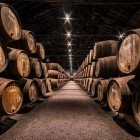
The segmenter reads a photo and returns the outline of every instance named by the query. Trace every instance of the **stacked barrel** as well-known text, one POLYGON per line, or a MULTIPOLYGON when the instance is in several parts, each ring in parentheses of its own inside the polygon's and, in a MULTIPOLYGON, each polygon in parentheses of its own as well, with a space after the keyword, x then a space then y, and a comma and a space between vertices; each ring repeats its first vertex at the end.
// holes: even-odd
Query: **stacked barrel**
MULTIPOLYGON (((31 31, 22 29, 21 26, 20 20, 15 10, 11 6, 6 4, 0 3, 0 116, 9 114, 13 114, 19 111, 22 107, 33 103, 37 101, 40 96, 44 96, 48 92, 52 91, 51 86, 54 81, 48 79, 48 74, 50 74, 50 70, 48 73, 47 67, 48 65, 45 60, 46 53, 44 48, 41 43, 37 43, 34 33, 31 31)), ((58 78, 60 78, 60 82, 58 82, 58 87, 60 87, 67 81, 62 79, 68 79, 68 74, 66 77, 66 73, 63 69, 59 69, 61 73, 58 78)), ((55 74, 54 78, 57 78, 55 74)))
MULTIPOLYGON (((13 63, 11 64, 13 72, 15 72, 17 67, 16 64, 17 64, 15 60, 16 54, 15 57, 12 57, 12 53, 10 52, 13 51, 9 49, 6 44, 9 42, 15 41, 21 38, 21 24, 18 16, 14 9, 9 5, 2 3, 0 3, 0 74, 4 72, 7 68, 10 63, 13 63), (11 59, 13 60, 9 60, 9 58, 11 59)), ((5 78, 0 78, 0 116, 8 114, 13 114, 17 112, 21 107, 23 102, 23 96, 20 85, 19 84, 16 80, 13 80, 5 78)), ((22 53, 21 51, 18 55, 21 53, 22 53)), ((27 57, 28 59, 28 56, 24 56, 27 57)), ((10 72, 9 75, 11 75, 10 72)), ((23 53, 24 55, 24 52, 23 53)))
POLYGON ((51 84, 52 90, 55 90, 61 87, 65 84, 66 84, 69 79, 69 74, 66 72, 64 70, 58 63, 47 63, 48 75, 48 80, 49 80, 51 84))
POLYGON ((78 70, 74 76, 75 77, 75 81, 85 90, 89 93, 91 97, 96 99, 97 100, 101 103, 105 103, 114 112, 127 114, 132 115, 134 114, 136 120, 140 128, 140 80, 139 76, 140 70, 140 29, 134 29, 136 30, 127 31, 118 41, 110 40, 95 43, 93 46, 93 50, 91 50, 78 70))

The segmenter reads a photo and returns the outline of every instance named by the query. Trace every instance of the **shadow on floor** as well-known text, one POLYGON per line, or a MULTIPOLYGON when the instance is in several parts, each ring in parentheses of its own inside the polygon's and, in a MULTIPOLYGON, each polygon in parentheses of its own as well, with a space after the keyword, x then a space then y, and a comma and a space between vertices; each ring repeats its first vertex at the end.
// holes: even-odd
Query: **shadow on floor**
POLYGON ((7 119, 1 122, 0 125, 0 135, 1 135, 11 128, 15 123, 16 125, 17 120, 11 119, 12 118, 7 118, 7 119))
POLYGON ((122 118, 118 116, 114 116, 113 119, 117 125, 118 125, 124 130, 128 133, 136 137, 140 137, 140 131, 139 131, 136 129, 122 118))
POLYGON ((34 109, 35 108, 35 104, 29 104, 31 105, 27 105, 22 108, 21 109, 18 113, 19 114, 24 114, 28 113, 34 109))
POLYGON ((44 102, 44 100, 41 96, 35 103, 39 104, 43 102, 44 102))
MULTIPOLYGON (((113 119, 117 125, 123 129, 124 130, 131 135, 136 137, 140 137, 140 131, 135 128, 129 123, 124 119, 117 115, 113 117, 113 119)), ((94 101, 98 104, 99 104, 101 108, 110 114, 112 114, 111 111, 111 110, 108 105, 107 102, 102 102, 101 104, 98 100, 98 99, 95 98, 94 101)))

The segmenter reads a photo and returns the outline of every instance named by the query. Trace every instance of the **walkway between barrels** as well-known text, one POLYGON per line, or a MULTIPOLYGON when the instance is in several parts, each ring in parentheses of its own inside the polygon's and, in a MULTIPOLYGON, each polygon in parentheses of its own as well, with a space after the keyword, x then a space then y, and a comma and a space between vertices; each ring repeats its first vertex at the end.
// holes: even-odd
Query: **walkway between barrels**
POLYGON ((13 118, 17 120, 17 123, 13 126, 10 129, 0 136, 0 140, 133 140, 140 139, 131 135, 125 131, 118 125, 115 122, 109 113, 104 110, 84 91, 74 82, 70 80, 67 84, 57 91, 50 93, 48 98, 45 98, 43 102, 37 103, 35 108, 29 112, 24 114, 16 114, 13 118))

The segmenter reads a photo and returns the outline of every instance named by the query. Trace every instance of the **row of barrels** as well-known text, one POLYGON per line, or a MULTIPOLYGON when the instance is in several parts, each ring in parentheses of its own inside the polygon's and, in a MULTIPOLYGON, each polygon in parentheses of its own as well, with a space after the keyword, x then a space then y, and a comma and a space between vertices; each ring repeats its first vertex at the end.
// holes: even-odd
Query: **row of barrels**
POLYGON ((36 102, 39 98, 41 96, 46 96, 46 93, 50 92, 56 88, 58 89, 68 82, 68 78, 66 79, 62 79, 44 78, 45 79, 34 78, 32 79, 22 78, 18 80, 13 80, 4 78, 0 78, 0 116, 5 115, 13 114, 17 112, 21 109, 22 106, 36 102))
MULTIPOLYGON (((51 64, 46 63, 44 59, 46 55, 45 50, 41 43, 37 43, 34 33, 31 31, 22 29, 20 19, 17 14, 13 7, 7 4, 0 3, 0 78, 0 116, 8 114, 13 114, 20 110, 22 106, 36 102, 40 96, 44 96, 48 92, 52 91, 52 83, 56 81, 48 77, 48 72, 47 68, 56 67, 51 64)), ((59 78, 67 78, 66 73, 58 63, 59 78)), ((57 86, 59 87, 66 83, 67 79, 58 79, 57 82, 57 86)))
POLYGON ((23 30, 21 27, 21 23, 17 13, 16 12, 13 8, 13 7, 9 5, 4 3, 0 3, 0 116, 8 114, 13 114, 17 112, 24 104, 28 104, 33 103, 37 101, 39 96, 41 96, 45 94, 50 90, 49 79, 47 79, 47 66, 45 62, 44 64, 41 60, 45 58, 46 54, 45 55, 45 50, 41 43, 37 43, 36 40, 34 33, 28 30, 23 30))
MULTIPOLYGON (((84 70, 89 64, 90 66, 92 62, 97 62, 97 71, 95 76, 99 78, 98 74, 100 70, 100 68, 102 69, 108 66, 108 65, 111 67, 117 67, 119 71, 119 72, 116 73, 121 73, 125 75, 128 75, 133 74, 138 76, 138 74, 140 70, 140 42, 139 44, 140 38, 140 28, 132 30, 126 32, 118 41, 110 40, 98 42, 94 44, 93 43, 93 48, 87 56, 77 71, 77 75, 78 74, 82 75, 79 73, 84 70), (115 61, 116 61, 117 66, 113 65, 115 61), (111 58, 110 56, 117 56, 111 58)), ((88 71, 84 72, 87 73, 87 72, 88 71)))
MULTIPOLYGON (((30 77, 31 78, 36 77, 41 78, 46 77, 46 79, 48 75, 47 72, 47 68, 46 63, 42 63, 44 62, 39 59, 40 58, 35 58, 31 57, 23 50, 16 49, 12 48, 7 48, 7 51, 8 55, 6 59, 8 59, 9 62, 8 63, 7 68, 6 66, 5 70, 1 67, 3 71, 3 72, 0 73, 0 76, 4 76, 10 78, 17 78, 15 79, 23 77, 24 78, 30 77)), ((0 56, 2 57, 4 56, 0 56)), ((5 58, 1 58, 3 59, 5 58)))
POLYGON ((58 71, 58 72, 63 74, 64 75, 68 77, 70 76, 69 73, 68 73, 57 63, 53 63, 51 62, 47 64, 48 71, 49 70, 53 70, 58 71))
POLYGON ((134 75, 129 75, 131 76, 127 76, 114 78, 107 79, 99 78, 93 79, 95 78, 76 79, 75 81, 85 90, 86 90, 91 97, 97 99, 100 103, 104 103, 105 104, 114 112, 123 113, 131 115, 134 115, 135 118, 137 123, 139 126, 140 128, 140 108, 139 110, 140 104, 140 80, 134 75))
POLYGON ((139 91, 140 81, 139 75, 140 69, 140 44, 140 29, 134 29, 136 30, 127 31, 118 41, 108 41, 98 42, 93 45, 93 50, 91 50, 89 54, 83 62, 82 64, 77 71, 74 76, 75 81, 85 90, 87 91, 89 95, 93 98, 97 98, 99 102, 105 102, 110 108, 113 112, 123 113, 128 114, 134 115, 137 123, 140 128, 140 99, 140 89, 139 91))
POLYGON ((11 49, 8 48, 14 48, 20 50, 22 50, 22 54, 23 54, 25 58, 29 55, 33 57, 37 57, 40 59, 44 59, 45 57, 45 50, 41 43, 36 43, 36 39, 34 33, 30 31, 26 30, 23 30, 21 27, 21 23, 17 13, 16 12, 10 5, 4 3, 0 3, 0 41, 0 57, 1 55, 0 64, 0 72, 4 71, 8 64, 8 61, 11 61, 7 58, 12 58, 8 55, 12 55, 12 53, 8 54, 11 49), (23 51, 24 49, 24 53, 23 51))
POLYGON ((9 79, 1 78, 0 79, 0 116, 2 115, 13 114, 20 110, 20 108, 24 105, 33 103, 37 101, 40 96, 43 96, 52 89, 51 88, 49 83, 49 79, 37 79, 39 78, 32 79, 22 78, 18 80, 19 81, 9 79))
POLYGON ((67 82, 69 78, 69 74, 64 71, 61 66, 57 63, 47 63, 48 75, 49 80, 50 78, 51 85, 53 90, 55 90, 61 87, 65 84, 67 83, 65 82, 67 82))

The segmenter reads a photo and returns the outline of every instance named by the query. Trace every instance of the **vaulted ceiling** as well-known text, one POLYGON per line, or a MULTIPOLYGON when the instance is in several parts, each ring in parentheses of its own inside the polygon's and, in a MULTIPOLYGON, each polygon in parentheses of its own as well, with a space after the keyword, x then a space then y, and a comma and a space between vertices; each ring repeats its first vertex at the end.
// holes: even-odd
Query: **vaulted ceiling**
POLYGON ((47 54, 46 59, 56 62, 60 63, 64 69, 69 70, 70 66, 68 56, 68 50, 66 37, 65 35, 67 30, 71 29, 73 34, 72 39, 72 57, 73 69, 77 69, 80 65, 88 53, 92 46, 95 42, 104 40, 113 39, 117 40, 119 33, 122 33, 130 29, 139 28, 140 22, 140 4, 139 0, 135 1, 135 0, 91 0, 0 0, 3 2, 11 4, 15 9, 19 15, 22 24, 22 28, 30 30, 34 32, 38 42, 42 42, 46 50, 47 54), (64 15, 64 11, 71 12, 71 17, 74 19, 71 21, 71 25, 65 25, 63 19, 64 15))

